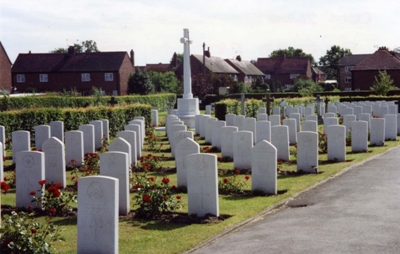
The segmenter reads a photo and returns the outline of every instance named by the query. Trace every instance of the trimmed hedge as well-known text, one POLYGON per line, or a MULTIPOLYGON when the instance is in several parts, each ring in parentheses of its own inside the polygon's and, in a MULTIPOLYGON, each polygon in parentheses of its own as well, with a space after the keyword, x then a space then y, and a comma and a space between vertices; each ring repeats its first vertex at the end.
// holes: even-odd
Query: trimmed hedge
POLYGON ((110 136, 116 136, 117 132, 124 129, 124 126, 136 116, 143 116, 146 120, 146 126, 149 126, 151 122, 151 112, 152 108, 150 105, 140 104, 137 103, 123 106, 107 107, 96 107, 69 109, 46 108, 34 109, 27 109, 19 111, 14 111, 0 112, 0 125, 4 125, 6 132, 6 138, 10 140, 12 131, 22 130, 31 131, 31 140, 34 141, 34 126, 41 125, 47 125, 52 121, 64 121, 64 131, 77 130, 80 125, 87 124, 92 120, 109 119, 110 136))
MULTIPOLYGON (((13 97, 5 96, 0 99, 0 111, 14 110, 18 110, 26 108, 42 108, 40 107, 48 108, 52 107, 57 108, 76 108, 92 106, 107 106, 111 96, 98 96, 81 97, 59 96, 45 96, 39 95, 37 96, 13 97)), ((119 96, 114 97, 118 104, 119 105, 123 105, 137 103, 148 104, 155 108, 157 108, 159 112, 166 111, 170 107, 174 107, 176 100, 176 94, 158 94, 142 96, 141 95, 119 96)))
MULTIPOLYGON (((241 102, 237 100, 229 99, 227 99, 222 101, 215 103, 215 117, 219 119, 220 120, 225 120, 225 116, 226 114, 230 114, 241 115, 241 102)), ((250 99, 245 102, 245 106, 246 116, 249 117, 256 117, 258 112, 258 108, 263 107, 265 107, 265 103, 260 100, 252 99, 250 99)))

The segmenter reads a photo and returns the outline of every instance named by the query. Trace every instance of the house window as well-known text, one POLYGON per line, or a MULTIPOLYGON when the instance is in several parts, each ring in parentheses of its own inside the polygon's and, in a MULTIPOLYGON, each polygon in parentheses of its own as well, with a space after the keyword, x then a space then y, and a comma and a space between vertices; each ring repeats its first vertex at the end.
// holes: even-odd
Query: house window
POLYGON ((24 83, 25 81, 25 75, 23 74, 17 74, 17 82, 20 83, 24 83))
POLYGON ((234 75, 233 79, 234 77, 234 81, 237 81, 237 75, 234 75))
POLYGON ((290 74, 290 79, 294 79, 299 76, 301 75, 299 74, 290 74))
POLYGON ((290 90, 292 85, 290 84, 285 84, 284 86, 285 90, 290 90))
POLYGON ((113 73, 105 73, 105 81, 113 81, 113 73))
POLYGON ((351 91, 351 88, 347 87, 346 89, 345 87, 345 91, 351 91))
POLYGON ((345 72, 350 72, 351 69, 355 67, 353 66, 345 66, 345 72))
POLYGON ((247 82, 248 80, 247 74, 244 79, 244 82, 247 82))
POLYGON ((345 77, 345 83, 352 83, 352 77, 345 77))
POLYGON ((117 96, 118 95, 118 91, 117 90, 113 90, 113 96, 117 96))
POLYGON ((90 74, 88 73, 82 73, 81 76, 81 81, 86 82, 90 81, 90 74))
POLYGON ((265 77, 265 79, 271 79, 271 75, 270 74, 266 74, 265 77))
POLYGON ((48 82, 48 74, 41 74, 39 75, 40 81, 41 82, 48 82))

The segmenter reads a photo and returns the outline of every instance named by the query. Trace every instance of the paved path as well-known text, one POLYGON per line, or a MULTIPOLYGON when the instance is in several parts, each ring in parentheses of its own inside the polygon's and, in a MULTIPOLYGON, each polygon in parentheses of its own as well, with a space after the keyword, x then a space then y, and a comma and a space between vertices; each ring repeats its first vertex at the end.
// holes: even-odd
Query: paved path
POLYGON ((281 209, 276 209, 270 213, 255 217, 251 222, 228 233, 215 237, 207 242, 195 248, 188 252, 199 254, 204 253, 315 253, 400 253, 400 147, 393 149, 382 155, 350 169, 336 177, 330 179, 324 183, 300 194, 286 203, 281 209))

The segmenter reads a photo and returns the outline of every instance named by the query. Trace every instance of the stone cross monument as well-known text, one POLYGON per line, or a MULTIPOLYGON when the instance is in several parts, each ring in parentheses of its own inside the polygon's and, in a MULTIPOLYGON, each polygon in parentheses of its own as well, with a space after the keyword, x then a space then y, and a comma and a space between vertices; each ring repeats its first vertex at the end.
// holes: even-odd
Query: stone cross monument
POLYGON ((183 70, 184 68, 184 91, 183 98, 178 100, 178 110, 177 115, 188 127, 193 128, 195 127, 194 123, 195 115, 200 114, 199 107, 199 103, 198 98, 193 98, 192 90, 191 86, 192 86, 191 80, 190 51, 190 45, 192 42, 189 38, 189 30, 184 28, 184 36, 180 40, 184 47, 183 70))

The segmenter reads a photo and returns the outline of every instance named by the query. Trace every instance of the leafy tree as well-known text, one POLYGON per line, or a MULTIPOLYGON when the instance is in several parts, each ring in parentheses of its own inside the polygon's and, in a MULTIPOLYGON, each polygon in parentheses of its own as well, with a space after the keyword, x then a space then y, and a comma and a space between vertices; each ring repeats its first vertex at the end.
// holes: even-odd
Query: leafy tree
POLYGON ((271 92, 285 92, 284 86, 283 86, 281 81, 279 80, 270 80, 268 83, 269 87, 271 92))
POLYGON ((330 50, 327 50, 326 55, 321 57, 320 58, 319 65, 322 66, 322 70, 328 75, 328 79, 334 79, 338 80, 340 71, 339 70, 339 61, 343 54, 350 55, 352 54, 351 50, 342 48, 340 46, 334 45, 333 45, 330 50))
POLYGON ((288 57, 309 57, 310 59, 311 64, 315 67, 316 63, 312 55, 313 54, 308 54, 302 51, 304 50, 300 49, 296 49, 290 46, 286 49, 281 49, 272 51, 269 57, 281 57, 285 54, 288 57))
POLYGON ((269 89, 269 85, 266 83, 265 83, 263 78, 261 77, 257 77, 257 78, 253 80, 251 87, 252 93, 264 93, 268 91, 269 89))
POLYGON ((393 52, 400 53, 400 47, 398 47, 392 50, 395 51, 393 52))
POLYGON ((247 93, 247 89, 246 85, 242 82, 235 82, 233 86, 233 90, 230 90, 230 93, 247 93))
POLYGON ((163 72, 158 72, 150 71, 148 73, 150 80, 154 87, 154 91, 157 92, 165 92, 176 93, 178 88, 179 82, 174 73, 170 71, 162 73, 163 72))
POLYGON ((211 94, 213 91, 213 89, 212 76, 209 75, 205 77, 200 73, 199 74, 192 76, 192 91, 193 95, 197 96, 200 100, 204 101, 205 98, 207 94, 211 94))
MULTIPOLYGON (((181 63, 183 63, 183 59, 184 55, 182 53, 178 53, 177 56, 177 61, 179 66, 181 63)), ((170 61, 170 64, 172 64, 173 58, 173 56, 170 61)))
POLYGON ((380 71, 378 76, 379 77, 375 76, 375 81, 373 85, 370 89, 376 93, 377 95, 381 95, 383 96, 387 94, 390 90, 397 90, 397 87, 396 87, 392 85, 394 81, 391 79, 390 75, 387 74, 386 70, 384 71, 380 71))
POLYGON ((138 94, 145 95, 151 93, 153 90, 153 86, 147 73, 146 72, 142 72, 137 66, 135 69, 135 73, 130 75, 128 79, 128 94, 138 94))
POLYGON ((294 82, 293 86, 291 90, 297 92, 299 92, 302 97, 306 97, 311 96, 316 92, 321 92, 323 91, 322 87, 318 85, 310 79, 300 77, 300 78, 295 79, 294 82))
MULTIPOLYGON (((76 48, 76 52, 79 53, 81 53, 100 52, 97 47, 97 43, 95 41, 91 40, 84 40, 86 41, 82 41, 81 44, 74 43, 76 44, 72 45, 76 48)), ((51 51, 49 52, 51 53, 66 53, 68 52, 68 48, 57 48, 51 51)))

